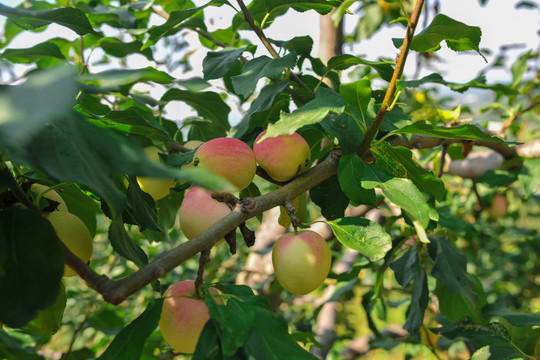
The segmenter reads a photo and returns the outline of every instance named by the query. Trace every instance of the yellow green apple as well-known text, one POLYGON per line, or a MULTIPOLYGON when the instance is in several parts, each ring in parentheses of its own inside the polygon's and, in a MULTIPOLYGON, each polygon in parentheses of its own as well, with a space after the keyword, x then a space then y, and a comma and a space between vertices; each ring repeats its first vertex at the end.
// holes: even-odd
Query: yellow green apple
POLYGON ((325 280, 330 270, 331 262, 331 252, 325 240, 316 232, 309 230, 286 233, 279 238, 274 245, 272 251, 272 262, 276 277, 281 286, 291 293, 301 295, 309 293, 319 287, 325 280))
POLYGON ((211 197, 211 191, 198 186, 194 186, 186 193, 179 210, 180 226, 185 236, 189 239, 194 238, 231 213, 231 210, 227 204, 217 201, 211 197))
MULTIPOLYGON (((137 181, 141 190, 151 195, 154 200, 158 200, 163 198, 167 196, 170 192, 170 188, 175 187, 175 180, 171 179, 158 178, 146 177, 137 177, 137 181)), ((156 162, 161 162, 159 155, 160 149, 153 146, 149 146, 144 149, 147 156, 151 159, 156 162)))
POLYGON ((303 137, 296 132, 291 135, 280 135, 276 137, 267 138, 261 141, 259 140, 266 134, 265 130, 258 135, 254 143, 253 149, 257 163, 261 166, 272 179, 282 182, 290 180, 300 171, 304 169, 309 165, 310 159, 310 149, 308 144, 303 137))
MULTIPOLYGON (((88 229, 82 220, 75 215, 65 211, 54 211, 46 215, 47 220, 50 222, 58 237, 74 255, 80 258, 83 262, 87 263, 90 259, 93 253, 93 248, 92 237, 88 229)), ((69 277, 77 275, 77 273, 67 265, 65 265, 64 276, 69 277)))
POLYGON ((256 162, 254 154, 251 148, 247 144, 240 140, 233 138, 222 137, 210 140, 201 145, 195 152, 193 160, 193 165, 202 167, 211 172, 224 178, 237 188, 238 191, 242 190, 249 186, 255 176, 256 168, 256 162))
POLYGON ((58 193, 58 192, 45 185, 35 183, 32 184, 30 189, 38 194, 41 194, 42 197, 46 199, 52 200, 58 203, 56 210, 61 211, 68 211, 68 209, 65 202, 62 198, 58 193))
MULTIPOLYGON (((176 283, 169 287, 165 292, 161 315, 159 322, 159 327, 162 335, 165 340, 172 348, 178 352, 188 354, 193 354, 204 326, 210 317, 204 298, 197 298, 194 280, 185 280, 176 283)), ((214 289, 210 288, 210 293, 217 293, 214 289)))

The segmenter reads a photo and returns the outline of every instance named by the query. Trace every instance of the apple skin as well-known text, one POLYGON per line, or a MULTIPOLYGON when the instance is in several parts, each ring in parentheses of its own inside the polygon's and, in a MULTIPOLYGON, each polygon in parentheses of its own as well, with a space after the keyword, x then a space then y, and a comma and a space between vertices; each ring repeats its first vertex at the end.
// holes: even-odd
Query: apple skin
MULTIPOLYGON (((80 258, 83 262, 87 263, 90 259, 93 253, 93 248, 92 237, 88 229, 82 220, 75 215, 65 211, 54 211, 46 215, 47 220, 51 223, 58 237, 74 255, 80 258)), ((70 277, 78 274, 71 268, 65 264, 64 277, 70 277)))
MULTIPOLYGON (((147 177, 136 177, 137 181, 141 190, 151 195, 154 200, 158 200, 163 198, 170 194, 170 188, 175 187, 175 181, 172 179, 155 178, 147 177)), ((151 146, 144 148, 146 155, 151 159, 156 162, 160 162, 160 158, 159 155, 160 149, 154 146, 151 146)))
POLYGON ((68 211, 67 205, 60 195, 59 195, 57 191, 53 190, 48 190, 49 188, 48 186, 40 184, 36 183, 32 184, 30 189, 35 192, 39 194, 45 192, 42 196, 43 198, 52 200, 59 203, 56 210, 59 211, 68 211))
POLYGON ((193 158, 193 164, 204 168, 215 174, 220 176, 226 179, 240 191, 249 186, 255 176, 256 168, 256 163, 255 156, 250 146, 239 139, 222 137, 210 140, 201 145, 196 151, 193 158))
MULTIPOLYGON (((160 330, 166 342, 175 350, 181 353, 189 354, 193 354, 204 326, 210 317, 209 312, 204 300, 196 298, 195 284, 195 280, 185 280, 176 283, 169 287, 163 295, 164 299, 159 325, 160 330)), ((218 292, 211 288, 210 292, 214 294, 218 292)))
POLYGON ((330 270, 331 262, 331 252, 325 240, 318 233, 308 230, 287 233, 278 238, 273 247, 272 254, 272 261, 276 277, 281 286, 291 293, 299 295, 303 295, 311 292, 320 286, 326 278, 330 270))
POLYGON ((180 226, 185 236, 189 239, 194 238, 231 213, 231 210, 227 204, 217 201, 211 197, 211 191, 198 186, 194 186, 185 195, 179 210, 180 226))
POLYGON ((257 136, 253 148, 256 160, 272 179, 282 182, 290 180, 300 171, 304 169, 308 166, 310 159, 310 149, 308 144, 302 136, 295 132, 291 135, 281 135, 261 141, 258 140, 266 134, 266 129, 257 136))

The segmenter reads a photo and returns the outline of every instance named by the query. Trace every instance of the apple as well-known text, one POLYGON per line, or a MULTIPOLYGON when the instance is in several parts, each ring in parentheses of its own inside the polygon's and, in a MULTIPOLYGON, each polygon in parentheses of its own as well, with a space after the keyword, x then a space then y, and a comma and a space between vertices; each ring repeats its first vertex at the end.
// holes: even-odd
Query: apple
POLYGON ((316 232, 309 230, 303 230, 303 231, 287 233, 278 238, 272 249, 272 262, 276 277, 281 286, 291 293, 299 295, 303 295, 311 292, 320 286, 326 278, 330 270, 331 262, 331 252, 325 240, 316 232))
POLYGON ((199 186, 194 186, 185 195, 179 210, 180 226, 184 234, 188 239, 192 239, 200 234, 222 219, 232 211, 227 204, 217 201, 211 197, 212 192, 199 186))
MULTIPOLYGON (((175 187, 175 180, 171 179, 158 178, 144 177, 137 177, 137 181, 141 190, 151 195, 154 200, 158 200, 163 198, 167 196, 170 192, 170 188, 175 187)), ((143 149, 148 157, 156 162, 160 162, 159 151, 161 150, 156 147, 150 146, 143 149)))
POLYGON ((43 198, 51 200, 58 202, 58 206, 57 206, 56 210, 61 211, 68 211, 67 205, 60 195, 59 196, 58 192, 45 185, 35 183, 33 184, 32 184, 30 189, 35 192, 42 195, 43 198))
POLYGON ((488 208, 488 212, 491 218, 494 219, 498 219, 503 217, 507 214, 508 208, 508 202, 505 196, 501 194, 495 194, 492 201, 492 205, 488 208))
MULTIPOLYGON (((92 237, 88 229, 82 220, 75 215, 65 211, 54 211, 46 215, 47 220, 51 223, 58 237, 74 255, 80 258, 83 262, 87 263, 90 259, 93 253, 93 248, 92 237)), ((67 265, 65 265, 64 276, 69 277, 77 275, 77 273, 67 265)))
MULTIPOLYGON (((205 324, 210 318, 208 309, 203 298, 197 298, 194 280, 185 280, 176 283, 169 287, 163 295, 164 299, 159 325, 161 333, 166 342, 175 350, 181 353, 189 354, 193 354, 200 336, 205 324)), ((218 292, 213 289, 209 290, 214 294, 218 292)))
POLYGON ((272 179, 282 182, 290 180, 300 171, 304 169, 309 165, 310 159, 310 147, 303 137, 296 132, 291 135, 280 135, 276 137, 268 138, 262 141, 258 141, 266 134, 266 129, 257 136, 253 148, 256 160, 272 179))
POLYGON ((220 137, 210 140, 201 145, 196 151, 194 155, 193 162, 194 166, 199 166, 204 168, 215 174, 220 176, 226 179, 240 191, 249 186, 255 176, 256 168, 256 163, 255 156, 251 148, 247 144, 240 140, 233 138, 220 137))

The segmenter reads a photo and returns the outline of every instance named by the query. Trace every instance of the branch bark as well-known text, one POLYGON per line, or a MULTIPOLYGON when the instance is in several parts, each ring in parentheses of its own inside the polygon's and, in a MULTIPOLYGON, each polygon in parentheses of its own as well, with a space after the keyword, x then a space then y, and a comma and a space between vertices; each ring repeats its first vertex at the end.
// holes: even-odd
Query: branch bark
POLYGON ((388 88, 386 92, 382 103, 371 125, 368 129, 362 142, 357 152, 359 157, 363 157, 368 151, 373 140, 377 134, 387 113, 391 110, 390 106, 393 102, 397 87, 397 81, 402 76, 406 61, 412 41, 415 29, 417 25, 424 2, 424 0, 417 0, 407 28, 407 32, 403 42, 399 56, 388 88))

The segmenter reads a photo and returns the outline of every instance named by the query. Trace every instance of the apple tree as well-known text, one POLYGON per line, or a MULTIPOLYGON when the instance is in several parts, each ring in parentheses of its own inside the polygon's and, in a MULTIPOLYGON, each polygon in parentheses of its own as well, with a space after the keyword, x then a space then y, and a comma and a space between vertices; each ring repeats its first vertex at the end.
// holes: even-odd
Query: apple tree
MULTIPOLYGON (((363 356, 414 358, 533 359, 540 356, 539 218, 540 212, 540 102, 538 50, 523 48, 515 61, 506 55, 515 48, 483 49, 481 28, 439 12, 439 4, 421 0, 307 1, 109 1, 27 0, 13 7, 0 4, 0 156, 0 359, 352 359, 363 356), (330 26, 323 35, 341 34, 343 20, 357 22, 354 32, 334 37, 339 49, 329 56, 314 56, 314 39, 308 35, 275 39, 265 35, 277 19, 297 12, 319 13, 330 26), (437 67, 440 49, 474 53, 487 62, 479 76, 462 83, 447 81, 437 67), (389 23, 399 27, 403 36, 387 40, 395 45, 395 58, 368 57, 344 51, 381 32, 389 23), (495 69, 508 73, 510 81, 488 82, 485 74, 495 69), (16 42, 25 37, 38 41, 25 47, 16 42), (403 71, 409 62, 417 62, 414 74, 403 71), (480 104, 463 95, 482 94, 480 104), (219 28, 210 14, 221 14, 219 28)), ((537 4, 523 0, 515 5, 524 11, 535 11, 537 4)))

